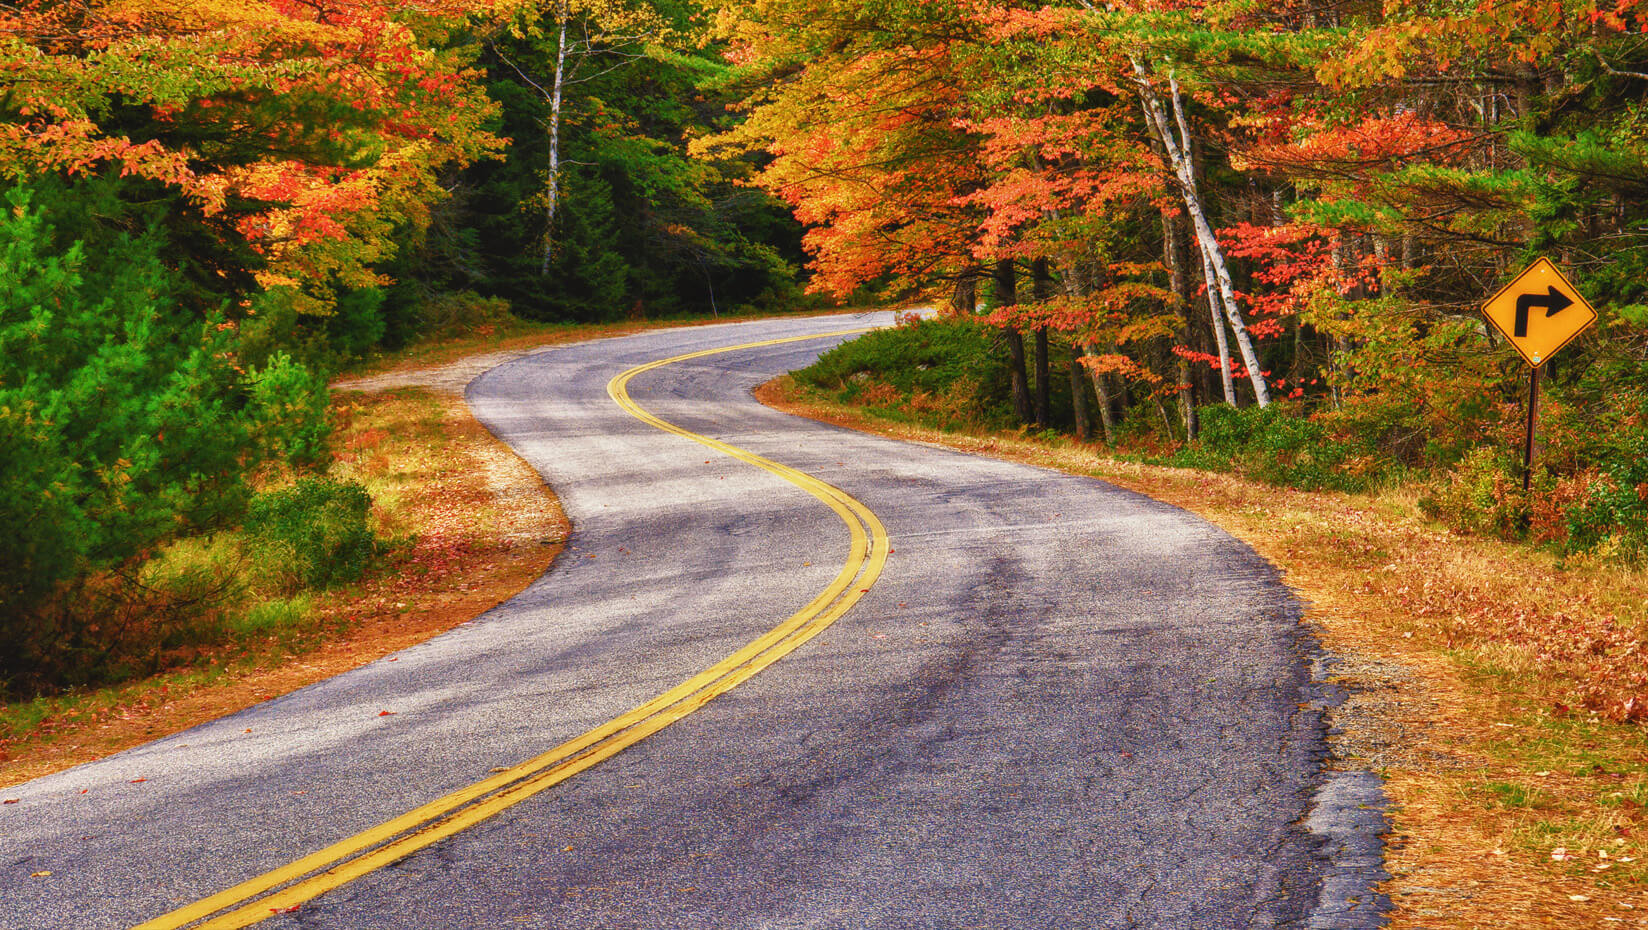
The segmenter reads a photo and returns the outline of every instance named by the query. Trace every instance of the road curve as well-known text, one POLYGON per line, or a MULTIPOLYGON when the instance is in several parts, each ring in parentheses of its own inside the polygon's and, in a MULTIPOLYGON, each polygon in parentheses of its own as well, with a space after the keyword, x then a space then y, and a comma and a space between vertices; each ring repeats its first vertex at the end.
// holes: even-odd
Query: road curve
MULTIPOLYGON (((1228 535, 1181 511, 1095 481, 852 433, 761 408, 749 389, 841 340, 835 337, 708 355, 636 374, 627 393, 658 418, 816 477, 862 502, 884 526, 892 549, 881 575, 836 623, 768 669, 617 755, 450 837, 257 924, 264 928, 843 928, 1241 928, 1309 925, 1326 865, 1306 817, 1324 749, 1298 607, 1268 565, 1228 535)), ((713 666, 807 606, 851 562, 853 544, 840 516, 793 482, 632 418, 607 393, 613 376, 648 361, 711 348, 888 323, 886 314, 778 320, 667 331, 551 349, 486 372, 467 391, 474 412, 552 483, 576 530, 557 566, 515 599, 456 631, 358 670, 167 739, 9 790, 0 813, 0 929, 31 930, 130 928, 282 866, 543 754, 713 666)))

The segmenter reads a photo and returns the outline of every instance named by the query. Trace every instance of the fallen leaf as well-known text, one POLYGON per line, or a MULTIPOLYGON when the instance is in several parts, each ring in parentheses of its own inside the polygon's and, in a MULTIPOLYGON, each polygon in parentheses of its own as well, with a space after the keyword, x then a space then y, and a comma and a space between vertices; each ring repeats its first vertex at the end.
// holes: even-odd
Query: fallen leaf
POLYGON ((47 870, 31 873, 31 877, 40 878, 52 876, 53 872, 47 870))
POLYGON ((2 803, 7 805, 20 803, 20 799, 15 798, 11 799, 5 799, 2 803))
POLYGON ((147 778, 138 778, 131 780, 131 783, 136 784, 147 782, 147 778))
POLYGON ((395 715, 395 712, 388 710, 381 710, 377 716, 382 717, 386 716, 395 715))

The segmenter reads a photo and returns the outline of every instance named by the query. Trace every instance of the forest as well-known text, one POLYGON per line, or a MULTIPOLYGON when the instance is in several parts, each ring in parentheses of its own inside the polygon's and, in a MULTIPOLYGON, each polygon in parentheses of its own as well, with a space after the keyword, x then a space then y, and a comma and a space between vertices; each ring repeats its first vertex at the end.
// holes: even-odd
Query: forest
POLYGON ((1283 485, 1352 490, 1403 480, 1424 484, 1423 507, 1456 528, 1635 562, 1648 542, 1648 354, 1648 8, 1634 0, 1334 3, 1125 0, 1052 6, 950 2, 755 0, 722 21, 744 87, 744 120, 698 149, 763 153, 758 182, 793 206, 806 231, 813 289, 844 296, 862 290, 936 302, 944 319, 844 350, 805 377, 843 397, 933 419, 1062 430, 1169 463, 1236 470, 1283 485), (1542 366, 1538 456, 1525 493, 1522 454, 1529 366, 1484 320, 1482 303, 1538 256, 1555 262, 1599 311, 1598 323, 1542 366), (968 332, 987 327, 992 355, 968 332))
MULTIPOLYGON (((939 306, 940 318, 911 324, 835 364, 843 390, 880 384, 884 400, 1001 425, 1067 432, 1137 454, 1303 486, 1350 489, 1418 475, 1437 514, 1457 527, 1637 559, 1648 547, 1648 5, 1631 0, 1358 3, 1142 0, 1050 6, 945 0, 753 0, 721 7, 692 0, 438 0, 401 6, 342 0, 161 3, 151 0, 13 0, 0 8, 0 523, 11 529, 0 551, 0 692, 26 693, 105 676, 121 625, 152 612, 155 585, 143 568, 162 546, 243 526, 252 550, 293 553, 322 543, 342 575, 364 552, 361 491, 329 478, 327 379, 370 353, 438 336, 453 320, 589 321, 783 310, 828 299, 939 306), (1484 322, 1479 304, 1537 255, 1552 258, 1600 312, 1598 323, 1545 367, 1541 449, 1531 494, 1522 492, 1517 447, 1528 368, 1484 322)), ((165 596, 210 599, 209 579, 165 596)))

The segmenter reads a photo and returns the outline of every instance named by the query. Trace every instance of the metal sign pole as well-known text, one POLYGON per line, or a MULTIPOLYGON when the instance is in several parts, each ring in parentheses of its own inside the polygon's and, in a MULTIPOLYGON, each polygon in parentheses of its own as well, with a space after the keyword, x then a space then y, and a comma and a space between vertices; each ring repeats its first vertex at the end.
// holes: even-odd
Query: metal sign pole
POLYGON ((1530 493, 1535 449, 1540 373, 1544 365, 1531 367, 1528 404, 1524 469, 1522 486, 1525 493, 1530 493))

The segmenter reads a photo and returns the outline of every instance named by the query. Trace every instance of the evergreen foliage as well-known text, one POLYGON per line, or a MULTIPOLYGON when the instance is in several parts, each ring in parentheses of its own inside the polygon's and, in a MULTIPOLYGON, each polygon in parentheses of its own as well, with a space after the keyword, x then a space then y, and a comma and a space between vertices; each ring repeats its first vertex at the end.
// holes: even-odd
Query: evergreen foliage
POLYGON ((267 460, 313 461, 324 435, 325 385, 285 357, 248 378, 236 367, 234 325, 191 304, 174 263, 164 224, 125 204, 119 180, 93 179, 73 185, 50 179, 6 190, 0 217, 0 421, 0 520, 9 530, 0 541, 0 654, 7 656, 0 680, 24 673, 15 663, 50 650, 52 638, 75 635, 41 619, 52 600, 93 573, 127 566, 167 540, 224 526, 240 517, 247 498, 246 471, 267 460))

